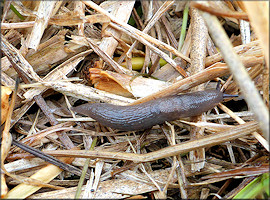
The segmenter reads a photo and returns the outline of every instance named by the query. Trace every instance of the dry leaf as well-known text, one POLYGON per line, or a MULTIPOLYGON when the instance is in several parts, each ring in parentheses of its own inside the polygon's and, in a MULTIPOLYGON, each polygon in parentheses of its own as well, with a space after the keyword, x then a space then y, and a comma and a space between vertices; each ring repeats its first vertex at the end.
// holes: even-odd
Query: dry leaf
POLYGON ((1 86, 1 126, 6 120, 7 114, 9 107, 9 97, 12 92, 13 91, 9 88, 4 86, 1 86))
POLYGON ((117 73, 109 71, 105 71, 98 69, 94 68, 90 68, 89 70, 90 74, 90 79, 96 88, 102 90, 123 96, 128 97, 144 97, 167 87, 172 84, 170 84, 170 83, 150 78, 145 78, 141 76, 133 76, 122 74, 117 73))

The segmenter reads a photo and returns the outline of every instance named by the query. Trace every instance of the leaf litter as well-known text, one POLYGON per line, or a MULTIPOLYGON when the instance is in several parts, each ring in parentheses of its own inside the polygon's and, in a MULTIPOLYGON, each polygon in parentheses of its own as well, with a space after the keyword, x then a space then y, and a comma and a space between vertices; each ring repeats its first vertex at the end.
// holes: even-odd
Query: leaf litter
MULTIPOLYGON (((246 186, 258 177, 268 172, 269 166, 269 124, 269 117, 264 117, 269 105, 269 38, 268 16, 269 2, 259 2, 255 5, 250 2, 239 1, 223 2, 136 1, 5 1, 3 9, 1 25, 1 48, 3 53, 1 59, 1 127, 2 131, 1 156, 2 163, 1 182, 1 198, 27 198, 44 199, 79 198, 136 198, 209 199, 214 197, 231 198, 238 194, 246 186), (93 120, 72 112, 69 108, 87 102, 104 102, 119 105, 133 105, 166 96, 210 88, 215 88, 219 80, 227 93, 239 96, 230 99, 198 117, 187 118, 155 126, 147 130, 125 132, 106 127, 93 120), (234 62, 242 66, 246 73, 235 73, 234 62), (17 93, 15 88, 16 77, 20 77, 17 93), (12 91, 17 97, 14 103, 14 96, 8 101, 12 91), (247 90, 251 83, 253 90, 247 90), (187 30, 181 31, 182 24, 187 30), (225 35, 218 32, 226 30, 225 35), (81 173, 84 166, 86 173, 81 173), (181 44, 177 44, 181 36, 181 44)), ((255 197, 262 198, 269 194, 263 187, 255 197)))

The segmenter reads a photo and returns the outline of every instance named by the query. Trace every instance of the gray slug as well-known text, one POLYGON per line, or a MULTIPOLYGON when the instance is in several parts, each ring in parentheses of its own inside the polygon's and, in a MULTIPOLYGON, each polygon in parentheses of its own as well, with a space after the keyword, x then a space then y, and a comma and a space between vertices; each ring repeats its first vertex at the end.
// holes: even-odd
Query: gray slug
POLYGON ((77 113, 86 115, 94 119, 98 122, 105 126, 111 127, 119 130, 128 131, 140 130, 150 128, 155 125, 164 123, 166 121, 171 121, 179 119, 179 118, 196 116, 201 114, 211 109, 219 103, 223 101, 224 98, 229 97, 233 97, 233 95, 224 94, 219 90, 207 90, 203 91, 194 92, 180 95, 175 95, 161 98, 135 105, 127 106, 119 106, 111 104, 105 103, 89 103, 74 107, 71 109, 77 113))

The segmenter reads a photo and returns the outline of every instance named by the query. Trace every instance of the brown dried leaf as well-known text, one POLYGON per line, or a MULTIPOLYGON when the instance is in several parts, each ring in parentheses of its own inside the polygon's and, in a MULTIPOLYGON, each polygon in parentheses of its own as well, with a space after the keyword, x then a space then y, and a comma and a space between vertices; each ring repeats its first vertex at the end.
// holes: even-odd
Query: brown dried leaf
POLYGON ((106 16, 101 14, 91 15, 83 17, 82 17, 71 12, 72 13, 67 13, 60 15, 55 16, 51 18, 50 19, 49 24, 51 24, 63 26, 67 26, 78 25, 82 23, 109 23, 110 21, 110 19, 106 16))
POLYGON ((7 114, 9 107, 9 97, 12 92, 13 91, 9 88, 4 86, 1 86, 1 126, 6 120, 7 114))
POLYGON ((144 97, 165 88, 169 86, 171 84, 169 83, 149 78, 145 78, 140 76, 133 76, 122 74, 117 73, 109 71, 105 71, 95 68, 91 68, 89 69, 90 75, 90 79, 93 84, 94 84, 95 88, 116 94, 127 97, 144 97))

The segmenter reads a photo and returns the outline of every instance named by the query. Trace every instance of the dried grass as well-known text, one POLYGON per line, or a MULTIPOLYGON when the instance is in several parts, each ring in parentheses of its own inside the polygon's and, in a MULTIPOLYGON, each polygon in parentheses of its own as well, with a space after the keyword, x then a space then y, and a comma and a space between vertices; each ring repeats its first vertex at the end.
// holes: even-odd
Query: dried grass
POLYGON ((46 199, 76 198, 136 198, 209 199, 213 195, 231 199, 245 186, 261 174, 269 172, 268 109, 269 103, 269 29, 268 2, 248 2, 236 1, 218 2, 142 1, 138 3, 132 1, 76 1, 5 1, 1 25, 1 109, 2 138, 1 149, 1 198, 23 198, 46 199), (125 132, 102 126, 94 120, 74 114, 70 108, 85 101, 94 102, 105 102, 118 105, 133 105, 162 97, 216 86, 216 81, 220 81, 227 93, 240 95, 239 97, 227 100, 210 111, 197 117, 181 119, 155 126, 148 130, 125 132), (182 23, 183 12, 188 2, 190 9, 189 13, 187 31, 179 52, 177 49, 182 23), (132 58, 137 56, 145 58, 140 72, 132 70, 132 58), (15 78, 20 77, 19 91, 13 93, 12 104, 9 103, 9 96, 15 89, 15 78), (168 63, 160 67, 160 57, 168 63), (226 36, 224 28, 228 33, 233 30, 233 35, 226 36), (131 20, 127 23, 132 14, 135 25, 131 20), (241 67, 242 73, 236 71, 241 67))

